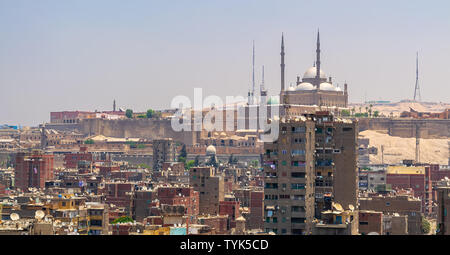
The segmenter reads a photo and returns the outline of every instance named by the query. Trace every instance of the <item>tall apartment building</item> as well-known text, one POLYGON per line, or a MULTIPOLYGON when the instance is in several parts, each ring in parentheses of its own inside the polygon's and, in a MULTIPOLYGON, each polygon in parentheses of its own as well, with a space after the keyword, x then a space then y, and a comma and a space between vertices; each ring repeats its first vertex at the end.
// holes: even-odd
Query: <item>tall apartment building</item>
POLYGON ((312 221, 314 217, 319 218, 331 203, 330 199, 342 205, 344 209, 349 209, 350 205, 357 206, 358 183, 357 178, 357 123, 350 120, 338 119, 328 112, 318 112, 312 115, 306 115, 295 118, 282 119, 280 123, 280 133, 277 142, 265 143, 265 154, 264 158, 265 164, 265 195, 264 199, 265 205, 265 229, 279 234, 311 234, 312 221))
POLYGON ((16 158, 15 179, 15 186, 20 189, 25 190, 30 187, 39 188, 45 188, 45 182, 49 180, 53 179, 54 167, 54 158, 53 154, 44 154, 42 151, 36 150, 31 153, 27 153, 21 152, 17 153, 16 158))
POLYGON ((450 235, 450 219, 449 215, 450 201, 450 181, 447 179, 441 181, 435 189, 437 194, 437 205, 438 203, 437 212, 437 235, 450 235))
POLYGON ((194 190, 199 192, 199 214, 219 215, 219 202, 224 200, 224 181, 222 176, 215 176, 213 167, 195 167, 190 169, 189 178, 189 185, 194 188, 194 190))
POLYGON ((314 160, 315 122, 304 117, 300 117, 297 119, 280 120, 279 139, 271 143, 265 143, 264 166, 265 185, 264 192, 264 214, 265 220, 264 227, 266 232, 273 232, 276 234, 309 234, 312 230, 312 222, 314 215, 314 160))
POLYGON ((315 173, 316 177, 315 182, 316 216, 319 217, 321 211, 325 209, 325 203, 324 199, 325 195, 332 195, 333 201, 342 205, 344 209, 348 209, 350 204, 356 207, 357 203, 358 186, 357 163, 357 123, 349 120, 337 119, 328 112, 316 112, 315 119, 315 143, 316 150, 315 163, 315 173))
POLYGON ((176 149, 175 142, 170 138, 164 138, 166 139, 161 139, 153 140, 153 170, 158 171, 160 171, 164 162, 175 162, 177 161, 176 154, 176 149))

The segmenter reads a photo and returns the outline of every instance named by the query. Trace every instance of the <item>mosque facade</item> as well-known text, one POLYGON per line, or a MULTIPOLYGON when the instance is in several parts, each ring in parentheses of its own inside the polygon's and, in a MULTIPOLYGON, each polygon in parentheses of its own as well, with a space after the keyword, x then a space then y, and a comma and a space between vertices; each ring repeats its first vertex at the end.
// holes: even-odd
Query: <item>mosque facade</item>
POLYGON ((348 102, 347 84, 345 84, 343 90, 333 84, 331 77, 327 77, 321 68, 320 53, 320 35, 318 31, 317 38, 316 60, 314 66, 305 71, 301 81, 299 75, 297 78, 296 85, 285 88, 285 66, 284 59, 285 55, 284 46, 284 36, 282 36, 281 47, 281 89, 280 96, 281 104, 294 105, 309 105, 332 107, 347 108, 348 102))

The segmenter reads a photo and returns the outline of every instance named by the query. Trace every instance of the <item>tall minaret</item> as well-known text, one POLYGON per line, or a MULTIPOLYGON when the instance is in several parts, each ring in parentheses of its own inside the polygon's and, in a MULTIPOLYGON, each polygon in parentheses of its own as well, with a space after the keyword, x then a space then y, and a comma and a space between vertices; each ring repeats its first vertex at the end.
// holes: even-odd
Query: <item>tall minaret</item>
POLYGON ((267 95, 267 91, 265 90, 264 83, 264 64, 262 67, 262 81, 260 87, 260 96, 262 101, 262 97, 268 96, 267 95))
POLYGON ((321 69, 320 64, 321 66, 320 57, 320 34, 318 29, 317 37, 317 41, 316 56, 316 79, 318 84, 317 85, 320 90, 320 71, 321 69))
POLYGON ((281 65, 280 63, 281 71, 281 92, 285 91, 285 65, 284 58, 285 54, 284 47, 284 34, 282 34, 281 45, 281 54, 280 52, 281 58, 281 65))
POLYGON ((251 104, 254 104, 255 96, 255 69, 254 71, 255 63, 255 45, 253 40, 253 45, 252 62, 252 85, 251 100, 251 104))
POLYGON ((113 105, 113 112, 117 111, 116 110, 116 102, 114 98, 113 105))

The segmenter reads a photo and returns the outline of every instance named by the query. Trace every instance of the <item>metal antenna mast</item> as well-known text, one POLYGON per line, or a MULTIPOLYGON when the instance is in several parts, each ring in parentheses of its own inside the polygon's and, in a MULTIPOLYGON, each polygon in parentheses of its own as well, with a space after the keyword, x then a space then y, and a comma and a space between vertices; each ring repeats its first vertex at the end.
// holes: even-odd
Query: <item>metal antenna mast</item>
POLYGON ((416 96, 418 99, 418 101, 421 101, 421 97, 419 83, 419 77, 418 60, 418 51, 416 54, 416 79, 414 95, 414 101, 416 101, 416 96))

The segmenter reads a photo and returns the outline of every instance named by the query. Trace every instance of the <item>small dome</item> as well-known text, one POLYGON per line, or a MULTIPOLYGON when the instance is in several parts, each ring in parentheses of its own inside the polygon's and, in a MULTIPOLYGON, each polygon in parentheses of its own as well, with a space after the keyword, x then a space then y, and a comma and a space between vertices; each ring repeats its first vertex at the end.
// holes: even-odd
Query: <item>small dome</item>
POLYGON ((267 102, 267 104, 271 105, 274 104, 279 104, 279 97, 277 96, 271 96, 267 102))
POLYGON ((295 87, 294 86, 290 86, 287 90, 288 91, 295 91, 295 87))
POLYGON ((316 87, 310 83, 306 82, 302 82, 304 83, 300 83, 297 87, 296 90, 312 90, 316 89, 316 87))
POLYGON ((220 135, 220 137, 227 137, 227 134, 225 132, 221 132, 220 135))
MULTIPOLYGON (((304 73, 303 78, 303 79, 307 78, 305 79, 311 79, 316 77, 316 72, 317 68, 316 67, 312 67, 310 68, 304 73)), ((320 72, 320 78, 324 78, 325 79, 327 78, 325 74, 321 69, 320 72)))
POLYGON ((215 155, 216 153, 216 149, 213 145, 209 145, 206 149, 206 155, 215 155))
POLYGON ((335 87, 335 91, 342 91, 342 89, 338 87, 335 87))
POLYGON ((320 90, 332 91, 336 91, 335 87, 332 84, 324 82, 325 83, 321 83, 320 86, 320 90))

